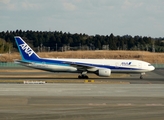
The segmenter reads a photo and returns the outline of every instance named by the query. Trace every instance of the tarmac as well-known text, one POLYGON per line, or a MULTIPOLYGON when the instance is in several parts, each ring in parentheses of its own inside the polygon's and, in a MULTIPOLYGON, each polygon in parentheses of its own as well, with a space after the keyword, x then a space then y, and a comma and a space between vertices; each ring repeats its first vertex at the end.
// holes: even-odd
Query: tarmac
MULTIPOLYGON (((60 78, 45 78, 48 80, 57 80, 61 81, 64 80, 68 82, 66 83, 58 83, 32 84, 18 84, 10 82, 11 83, 0 83, 0 120, 36 120, 111 120, 109 119, 116 120, 164 120, 164 69, 158 69, 154 71, 147 74, 144 79, 140 80, 137 75, 133 75, 133 74, 128 77, 120 78, 91 78, 97 81, 101 81, 103 82, 85 83, 71 83, 73 82, 68 83, 72 79, 79 80, 73 77, 68 79, 60 78)), ((13 80, 21 79, 22 80, 46 80, 39 77, 35 78, 34 75, 32 78, 24 77, 19 77, 12 79, 9 75, 9 73, 5 73, 8 77, 1 77, 4 74, 0 73, 0 76, 3 81, 10 79, 13 80)))

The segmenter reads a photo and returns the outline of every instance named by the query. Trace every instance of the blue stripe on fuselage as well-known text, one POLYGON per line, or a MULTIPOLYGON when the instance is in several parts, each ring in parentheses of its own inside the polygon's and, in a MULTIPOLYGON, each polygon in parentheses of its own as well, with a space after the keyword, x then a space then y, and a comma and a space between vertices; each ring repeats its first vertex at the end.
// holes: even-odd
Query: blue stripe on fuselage
MULTIPOLYGON (((66 61, 62 60, 64 61, 60 60, 53 60, 41 58, 37 60, 33 60, 29 61, 29 60, 25 62, 32 62, 40 64, 56 65, 63 66, 70 66, 70 64, 64 62, 69 62, 67 61, 66 61)), ((73 63, 78 65, 78 64, 82 65, 86 66, 85 65, 93 67, 106 68, 107 69, 116 70, 120 69, 118 70, 141 70, 143 69, 134 68, 122 67, 105 65, 95 64, 85 63, 77 62, 73 62, 73 63)))

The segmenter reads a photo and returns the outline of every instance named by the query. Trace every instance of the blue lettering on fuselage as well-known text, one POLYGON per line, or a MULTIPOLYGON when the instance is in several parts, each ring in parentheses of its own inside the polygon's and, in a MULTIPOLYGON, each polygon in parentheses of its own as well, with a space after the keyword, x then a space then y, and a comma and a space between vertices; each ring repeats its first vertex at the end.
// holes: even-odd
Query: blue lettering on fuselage
POLYGON ((122 61, 121 66, 130 66, 132 62, 123 62, 122 61))

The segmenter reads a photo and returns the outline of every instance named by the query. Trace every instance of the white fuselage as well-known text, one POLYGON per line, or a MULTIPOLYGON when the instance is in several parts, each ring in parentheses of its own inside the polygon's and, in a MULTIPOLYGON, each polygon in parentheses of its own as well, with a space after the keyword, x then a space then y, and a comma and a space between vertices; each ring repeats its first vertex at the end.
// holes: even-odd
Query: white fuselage
POLYGON ((52 59, 44 58, 43 57, 42 62, 34 62, 31 64, 24 65, 33 68, 45 70, 55 72, 75 72, 79 73, 80 72, 76 67, 69 65, 66 63, 64 62, 78 63, 85 64, 91 66, 93 66, 94 67, 86 70, 89 72, 94 72, 99 69, 110 69, 112 73, 142 73, 151 71, 155 69, 150 63, 138 60, 133 60, 115 59, 52 59), (49 64, 47 61, 48 60, 60 61, 60 63, 49 64), (62 64, 61 62, 62 60, 62 64))

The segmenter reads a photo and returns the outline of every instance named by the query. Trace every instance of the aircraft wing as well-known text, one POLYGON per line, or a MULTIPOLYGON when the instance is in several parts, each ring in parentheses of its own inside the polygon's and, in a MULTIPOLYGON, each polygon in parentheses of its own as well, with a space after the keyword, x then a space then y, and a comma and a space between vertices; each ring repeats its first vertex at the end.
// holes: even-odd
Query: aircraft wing
POLYGON ((69 65, 74 67, 78 69, 79 70, 85 70, 95 68, 95 67, 90 65, 81 63, 73 62, 65 62, 63 63, 69 64, 69 65))

